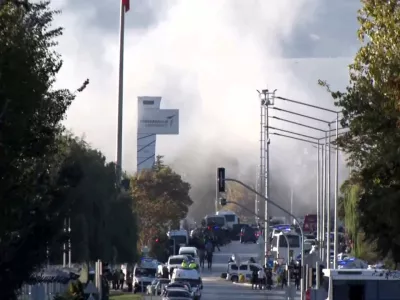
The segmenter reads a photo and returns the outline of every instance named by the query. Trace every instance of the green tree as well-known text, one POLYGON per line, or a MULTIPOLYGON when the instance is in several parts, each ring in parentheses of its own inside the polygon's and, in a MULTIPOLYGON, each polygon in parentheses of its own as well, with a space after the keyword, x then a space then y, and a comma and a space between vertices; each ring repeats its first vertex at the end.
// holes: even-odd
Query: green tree
MULTIPOLYGON (((136 221, 132 208, 131 198, 127 195, 120 195, 116 188, 115 167, 115 163, 107 163, 105 156, 99 151, 90 147, 83 139, 75 138, 68 136, 68 158, 80 165, 83 173, 83 178, 75 188, 71 190, 68 196, 69 202, 73 203, 70 208, 72 256, 73 262, 88 262, 100 259, 106 261, 125 262, 134 260, 136 253, 136 234, 137 230, 136 221)), ((62 253, 61 243, 57 241, 52 248, 52 259, 54 263, 61 263, 62 253)))
MULTIPOLYGON (((46 245, 51 243, 57 235, 69 205, 67 197, 70 187, 76 185, 81 177, 81 170, 75 162, 66 158, 65 145, 60 137, 64 128, 59 124, 63 120, 66 110, 77 95, 65 89, 58 90, 54 88, 55 78, 62 65, 59 55, 51 49, 56 43, 55 38, 62 34, 61 28, 52 28, 51 25, 55 12, 50 10, 48 2, 22 5, 15 5, 14 1, 2 1, 0 8, 0 172, 0 285, 1 299, 16 299, 15 293, 24 281, 28 279, 33 270, 46 260, 46 245)), ((79 91, 86 86, 86 82, 79 91)))
POLYGON ((168 230, 168 226, 175 227, 179 227, 179 221, 186 217, 189 207, 192 203, 189 193, 190 189, 190 184, 182 180, 181 176, 163 163, 162 157, 158 156, 153 170, 144 170, 131 178, 131 192, 133 199, 133 206, 136 213, 140 230, 138 248, 150 244, 154 237, 165 234, 168 230))
POLYGON ((227 192, 226 196, 228 201, 234 201, 247 208, 248 209, 244 209, 236 204, 228 204, 224 207, 220 207, 220 209, 229 210, 233 211, 242 219, 245 217, 250 217, 252 220, 254 217, 254 212, 255 214, 254 207, 255 195, 242 186, 236 183, 230 182, 232 183, 227 184, 227 192))
POLYGON ((396 264, 400 261, 400 180, 399 155, 400 137, 398 133, 399 122, 400 64, 400 4, 396 1, 380 1, 364 0, 363 5, 359 12, 360 29, 358 35, 362 42, 362 46, 358 52, 353 63, 350 67, 350 83, 345 92, 331 92, 336 104, 343 108, 343 118, 341 122, 343 126, 348 126, 349 132, 339 139, 338 144, 350 155, 349 164, 354 169, 353 176, 358 179, 359 189, 358 218, 366 240, 370 242, 376 242, 376 248, 380 255, 384 257, 390 255, 396 264))

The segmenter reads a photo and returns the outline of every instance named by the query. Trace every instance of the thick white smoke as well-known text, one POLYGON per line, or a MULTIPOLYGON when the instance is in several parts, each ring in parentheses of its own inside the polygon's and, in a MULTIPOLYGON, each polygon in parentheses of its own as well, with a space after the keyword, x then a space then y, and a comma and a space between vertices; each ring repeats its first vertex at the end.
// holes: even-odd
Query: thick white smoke
MULTIPOLYGON (((281 0, 277 1, 249 0, 192 0, 164 1, 148 1, 147 6, 155 13, 151 16, 158 21, 144 29, 127 28, 125 42, 125 98, 123 167, 129 171, 135 171, 136 161, 136 132, 137 96, 151 95, 162 96, 162 108, 180 108, 180 136, 159 136, 157 142, 157 153, 162 155, 192 183, 194 191, 195 210, 203 205, 199 202, 213 203, 212 180, 217 166, 225 165, 230 176, 239 176, 243 179, 252 181, 259 158, 259 101, 256 89, 278 89, 277 95, 323 106, 333 107, 330 96, 317 86, 317 79, 327 79, 335 87, 343 87, 347 79, 346 65, 351 60, 322 58, 290 59, 283 57, 297 31, 313 21, 320 8, 318 0, 281 0)), ((112 16, 113 26, 117 26, 119 1, 103 0, 94 2, 100 7, 86 6, 74 11, 67 6, 73 2, 65 0, 56 4, 65 10, 57 22, 67 28, 59 48, 65 60, 65 67, 60 77, 59 85, 72 87, 77 86, 85 78, 89 77, 91 82, 89 87, 71 107, 66 124, 77 134, 85 134, 87 140, 106 154, 109 160, 115 160, 118 57, 118 30, 108 31, 101 26, 87 25, 87 19, 93 17, 99 8, 117 14, 112 16)), ((271 175, 275 197, 280 202, 288 202, 290 187, 295 185, 296 207, 308 211, 314 203, 316 153, 310 145, 271 135, 271 175)), ((333 119, 334 115, 316 110, 277 101, 276 106, 326 119, 333 119)), ((272 119, 272 126, 312 135, 321 134, 278 121, 272 119)), ((273 111, 274 115, 320 127, 324 124, 273 111)), ((319 37, 310 32, 304 44, 322 43, 319 37)), ((127 25, 135 15, 135 1, 131 0, 131 11, 126 14, 127 25)), ((108 20, 96 20, 99 24, 108 20)))

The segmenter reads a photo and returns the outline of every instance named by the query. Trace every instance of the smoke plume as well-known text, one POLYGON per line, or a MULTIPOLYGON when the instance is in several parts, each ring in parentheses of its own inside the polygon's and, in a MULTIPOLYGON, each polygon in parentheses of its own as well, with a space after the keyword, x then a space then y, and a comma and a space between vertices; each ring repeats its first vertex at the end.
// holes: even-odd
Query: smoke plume
MULTIPOLYGON (((215 173, 217 167, 224 166, 229 176, 254 184, 259 160, 260 103, 256 89, 277 89, 277 95, 317 105, 333 108, 332 100, 324 90, 317 86, 317 79, 329 80, 333 88, 342 88, 347 82, 347 68, 350 58, 317 58, 309 49, 326 48, 333 42, 306 30, 315 25, 318 14, 326 8, 326 3, 315 0, 282 0, 278 1, 234 0, 206 1, 202 0, 152 1, 132 1, 131 10, 126 15, 124 120, 123 167, 133 173, 136 168, 137 96, 162 96, 161 108, 180 108, 180 134, 176 136, 158 136, 157 153, 165 156, 166 160, 191 183, 194 202, 190 215, 198 218, 213 211, 215 194, 215 173), (290 53, 299 53, 290 48, 301 46, 304 58, 295 58, 290 53)), ((79 84, 78 78, 90 78, 91 85, 71 107, 66 124, 77 134, 84 133, 90 143, 104 152, 111 161, 115 159, 117 100, 118 58, 118 1, 96 0, 93 5, 73 10, 72 4, 78 5, 77 1, 65 0, 61 6, 65 13, 57 21, 67 29, 59 48, 65 60, 65 67, 58 84, 72 86, 79 84)), ((290 209, 290 190, 294 189, 294 208, 296 215, 315 211, 316 189, 316 149, 305 143, 271 135, 271 198, 290 209)), ((332 121, 336 117, 331 113, 276 100, 274 106, 332 121)), ((271 126, 319 137, 322 133, 272 119, 271 126)), ((271 109, 271 114, 310 125, 327 129, 326 124, 271 109)), ((274 214, 282 214, 273 209, 274 214)))

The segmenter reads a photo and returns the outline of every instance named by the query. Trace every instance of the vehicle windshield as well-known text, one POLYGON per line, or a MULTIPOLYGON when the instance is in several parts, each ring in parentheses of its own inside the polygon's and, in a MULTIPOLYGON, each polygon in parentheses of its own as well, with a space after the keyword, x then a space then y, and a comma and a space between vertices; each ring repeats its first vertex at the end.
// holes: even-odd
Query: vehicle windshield
POLYGON ((225 218, 227 222, 235 222, 235 218, 236 216, 232 214, 233 215, 224 215, 225 218))
POLYGON ((215 217, 207 217, 206 220, 206 225, 208 226, 215 225, 220 226, 224 226, 225 224, 225 217, 219 216, 221 217, 217 217, 217 216, 215 217))
POLYGON ((175 282, 187 283, 190 284, 191 287, 193 287, 197 286, 201 284, 201 280, 199 279, 194 279, 182 278, 178 278, 180 279, 175 279, 174 283, 175 282))
POLYGON ((287 242, 285 238, 286 235, 286 237, 289 242, 289 247, 296 247, 296 248, 300 247, 300 237, 297 235, 292 235, 286 234, 284 237, 283 235, 279 237, 279 247, 287 247, 287 242))
POLYGON ((185 244, 187 243, 187 237, 184 235, 174 235, 169 238, 173 240, 174 240, 176 245, 185 244))
POLYGON ((193 257, 196 255, 192 252, 181 252, 181 255, 185 255, 188 256, 193 257))
POLYGON ((155 277, 157 270, 152 268, 136 268, 135 270, 135 274, 133 274, 137 277, 143 276, 144 277, 155 277))
POLYGON ((169 264, 172 265, 178 265, 182 264, 182 263, 184 260, 184 258, 172 258, 169 260, 169 264))
POLYGON ((168 291, 167 293, 167 297, 176 297, 191 298, 191 296, 189 292, 183 291, 179 291, 173 290, 175 291, 168 291))

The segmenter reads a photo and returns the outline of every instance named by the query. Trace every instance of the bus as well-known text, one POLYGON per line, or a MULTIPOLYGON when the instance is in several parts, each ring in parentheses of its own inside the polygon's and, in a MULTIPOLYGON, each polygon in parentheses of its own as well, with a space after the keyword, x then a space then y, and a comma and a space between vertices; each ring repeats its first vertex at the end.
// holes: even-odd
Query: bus
POLYGON ((217 215, 208 215, 204 218, 205 222, 205 225, 208 227, 214 227, 214 229, 223 228, 227 228, 227 224, 225 216, 217 215))
POLYGON ((240 223, 240 219, 238 217, 234 212, 225 210, 221 210, 216 213, 216 215, 220 216, 224 216, 226 220, 226 226, 230 229, 234 228, 233 227, 233 225, 238 224, 240 223))

